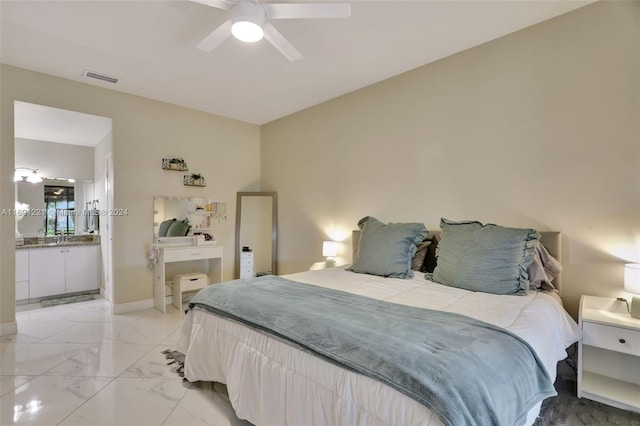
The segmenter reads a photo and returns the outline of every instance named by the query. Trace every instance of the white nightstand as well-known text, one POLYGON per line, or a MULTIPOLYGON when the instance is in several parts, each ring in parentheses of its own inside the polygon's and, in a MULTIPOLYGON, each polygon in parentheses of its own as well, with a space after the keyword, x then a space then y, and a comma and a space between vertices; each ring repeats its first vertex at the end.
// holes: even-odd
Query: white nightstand
POLYGON ((615 299, 582 295, 579 313, 579 323, 583 330, 583 337, 579 344, 578 367, 578 396, 601 402, 622 409, 640 412, 640 320, 632 318, 628 313, 626 304, 615 299))

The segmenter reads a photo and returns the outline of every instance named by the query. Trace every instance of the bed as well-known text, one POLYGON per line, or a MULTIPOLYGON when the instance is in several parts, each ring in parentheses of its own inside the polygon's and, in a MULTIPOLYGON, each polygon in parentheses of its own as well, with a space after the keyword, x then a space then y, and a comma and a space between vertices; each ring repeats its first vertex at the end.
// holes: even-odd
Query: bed
MULTIPOLYGON (((363 374, 348 364, 342 365, 304 346, 288 341, 286 336, 266 330, 260 326, 246 324, 236 318, 203 309, 195 303, 187 312, 179 337, 178 350, 186 355, 184 368, 185 378, 190 381, 212 381, 226 384, 231 403, 238 417, 258 425, 419 425, 468 424, 495 424, 497 420, 476 420, 473 411, 463 422, 447 415, 427 400, 416 398, 383 380, 363 374)), ((337 267, 314 271, 307 271, 283 276, 289 286, 306 286, 340 292, 395 308, 399 305, 479 321, 507 332, 526 342, 551 382, 555 380, 557 363, 567 356, 566 349, 580 338, 580 329, 561 306, 561 276, 553 277, 551 291, 529 291, 524 295, 510 295, 494 294, 454 287, 425 279, 425 274, 416 272, 412 277, 398 278, 359 273, 337 267)), ((554 259, 561 260, 561 237, 559 232, 541 232, 538 241, 554 259)), ((533 424, 540 409, 544 395, 529 406, 513 424, 533 424)), ((471 383, 477 381, 478 388, 492 388, 473 374, 464 376, 469 388, 471 383)), ((354 259, 357 259, 361 231, 353 231, 354 259)), ((440 240, 440 232, 431 232, 424 239, 440 240)), ((442 241, 454 241, 453 236, 445 237, 442 241)), ((450 388, 449 383, 442 383, 442 388, 450 388)), ((236 280, 235 284, 243 284, 244 280, 236 280)), ((411 258, 416 253, 412 247, 411 258)))

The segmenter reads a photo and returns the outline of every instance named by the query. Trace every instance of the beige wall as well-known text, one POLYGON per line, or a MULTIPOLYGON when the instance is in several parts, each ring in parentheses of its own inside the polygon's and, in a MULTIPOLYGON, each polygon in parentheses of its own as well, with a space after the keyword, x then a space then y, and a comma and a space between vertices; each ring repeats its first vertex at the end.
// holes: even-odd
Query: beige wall
MULTIPOLYGON (((220 225, 216 234, 225 246, 223 271, 226 278, 232 276, 234 257, 234 239, 235 195, 237 191, 258 190, 260 174, 259 145, 259 130, 257 126, 114 91, 3 65, 0 71, 2 124, 0 146, 0 200, 2 208, 13 208, 13 101, 17 100, 113 118, 112 136, 114 173, 114 207, 128 210, 128 216, 114 217, 114 260, 115 304, 123 304, 152 298, 152 272, 147 268, 145 257, 152 237, 152 199, 154 195, 188 195, 208 197, 228 202, 229 221, 220 225), (207 188, 192 188, 183 186, 181 173, 161 170, 162 157, 184 157, 193 171, 203 173, 208 183, 207 188)), ((2 266, 0 273, 0 322, 7 323, 14 322, 14 271, 13 218, 0 217, 0 255, 2 266)), ((106 207, 106 200, 100 200, 102 208, 106 207)))
MULTIPOLYGON (((15 320, 15 254, 14 241, 15 233, 15 218, 7 215, 0 215, 0 335, 9 334, 17 330, 15 320)), ((4 208, 13 208, 15 197, 15 186, 13 182, 14 168, 14 145, 13 123, 14 117, 13 100, 3 96, 8 87, 4 80, 4 69, 0 67, 0 210, 4 208)))
MULTIPOLYGON (((524 226, 564 232, 564 299, 569 311, 575 315, 580 294, 621 295, 624 261, 640 261, 640 230, 639 27, 638 2, 600 2, 263 126, 261 130, 262 189, 279 191, 279 273, 289 273, 306 269, 321 258, 321 242, 332 234, 348 235, 362 216, 373 215, 384 221, 423 221, 428 228, 437 229, 441 215, 454 220, 471 219, 511 226, 524 226)), ((341 250, 350 261, 350 246, 345 245, 341 250)))

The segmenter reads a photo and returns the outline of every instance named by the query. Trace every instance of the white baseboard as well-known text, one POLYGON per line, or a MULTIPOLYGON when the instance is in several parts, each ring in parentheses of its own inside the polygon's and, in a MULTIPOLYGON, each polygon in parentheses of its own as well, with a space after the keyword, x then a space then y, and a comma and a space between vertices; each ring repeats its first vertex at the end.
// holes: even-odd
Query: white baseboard
POLYGON ((113 304, 112 313, 115 314, 120 314, 135 311, 142 310, 154 307, 154 302, 152 298, 144 300, 133 302, 118 304, 113 304))
POLYGON ((4 323, 0 324, 0 336, 15 334, 17 333, 17 322, 11 322, 9 323, 4 323))

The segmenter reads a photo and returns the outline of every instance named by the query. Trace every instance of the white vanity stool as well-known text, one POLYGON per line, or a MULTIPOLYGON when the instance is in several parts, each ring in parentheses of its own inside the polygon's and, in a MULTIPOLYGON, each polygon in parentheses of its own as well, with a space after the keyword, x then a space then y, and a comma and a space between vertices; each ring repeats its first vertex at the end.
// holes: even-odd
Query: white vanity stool
POLYGON ((195 272, 193 273, 177 274, 173 276, 172 291, 172 303, 177 309, 182 310, 182 293, 202 289, 208 285, 208 279, 207 274, 195 272))

